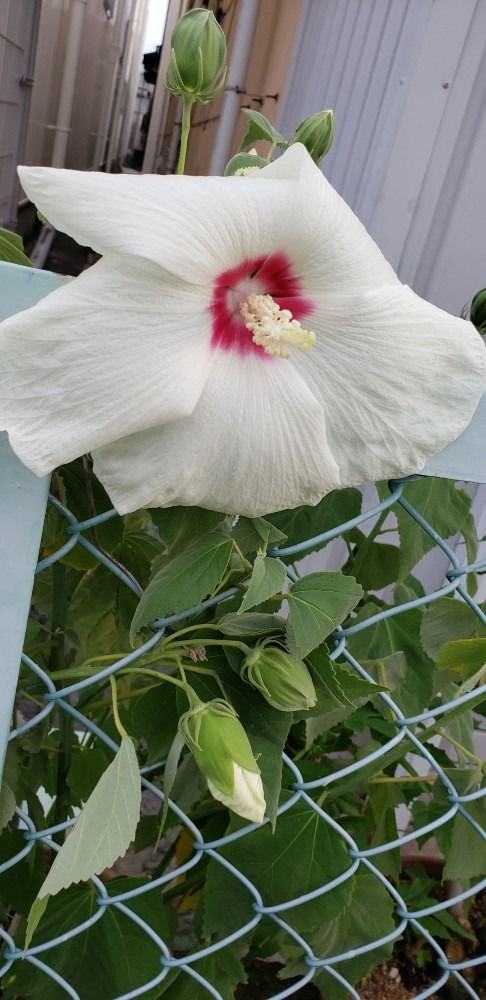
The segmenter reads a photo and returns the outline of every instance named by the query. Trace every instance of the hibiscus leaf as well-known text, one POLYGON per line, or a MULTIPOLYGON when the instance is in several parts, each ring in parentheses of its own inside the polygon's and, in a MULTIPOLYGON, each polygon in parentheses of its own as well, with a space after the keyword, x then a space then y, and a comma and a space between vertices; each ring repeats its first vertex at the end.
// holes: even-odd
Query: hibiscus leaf
POLYGON ((73 828, 56 857, 29 915, 26 937, 26 948, 45 909, 44 900, 76 882, 85 881, 92 875, 99 874, 125 853, 134 836, 139 817, 141 794, 140 774, 135 750, 131 738, 124 736, 114 759, 102 776, 80 813, 73 828))
POLYGON ((320 646, 305 659, 313 680, 317 698, 315 707, 302 712, 294 713, 294 721, 306 721, 306 744, 307 750, 317 737, 342 721, 382 689, 379 685, 374 684, 362 679, 351 670, 340 664, 331 660, 325 646, 320 646))
POLYGON ((251 577, 248 588, 238 613, 241 613, 263 602, 280 591, 286 579, 286 567, 278 560, 257 555, 254 563, 251 577))
MULTIPOLYGON (((301 801, 279 816, 273 833, 268 824, 237 840, 218 849, 219 854, 250 880, 263 897, 264 905, 270 906, 285 902, 324 887, 333 879, 347 871, 351 866, 351 860, 343 840, 307 803, 301 801)), ((212 860, 208 867, 207 888, 205 904, 205 933, 231 932, 237 920, 239 926, 253 915, 252 898, 243 886, 240 891, 231 875, 231 891, 226 898, 235 899, 235 910, 222 905, 218 883, 222 875, 221 865, 212 860)), ((285 920, 297 931, 306 932, 322 926, 324 913, 328 920, 337 918, 347 908, 353 892, 354 877, 350 877, 329 892, 285 910, 285 920)))
POLYGON ((279 545, 283 543, 287 540, 287 535, 282 532, 269 521, 263 518, 252 518, 240 517, 231 532, 232 536, 244 554, 256 551, 262 547, 262 542, 265 547, 269 545, 279 545))
POLYGON ((434 602, 425 610, 421 626, 420 636, 422 644, 428 656, 435 660, 442 646, 455 640, 469 639, 479 637, 486 637, 486 628, 472 610, 463 602, 453 598, 445 597, 434 602))
POLYGON ((164 552, 157 557, 157 565, 153 564, 153 570, 161 568, 168 560, 183 550, 197 538, 216 528, 224 520, 225 515, 221 513, 196 507, 171 507, 169 508, 155 508, 150 511, 152 520, 159 532, 160 538, 165 548, 164 552))
MULTIPOLYGON (((314 507, 304 506, 282 511, 269 515, 274 525, 286 533, 292 545, 299 544, 335 528, 360 514, 362 503, 362 495, 359 490, 352 488, 333 491, 326 496, 314 507)), ((319 550, 325 546, 328 542, 318 542, 305 549, 306 553, 319 550)))
POLYGON ((462 678, 469 678, 486 664, 486 638, 473 638, 469 639, 452 641, 443 645, 440 649, 436 661, 437 668, 454 670, 462 678))
MULTIPOLYGON (((406 658, 407 670, 404 682, 393 694, 398 705, 406 715, 413 715, 424 710, 429 703, 432 695, 432 686, 434 671, 434 665, 424 651, 420 641, 420 631, 422 611, 419 607, 397 615, 382 619, 349 637, 348 646, 350 651, 361 663, 366 660, 375 660, 382 661, 394 653, 402 652, 406 658)), ((371 602, 358 612, 353 624, 361 623, 384 609, 371 602)))
POLYGON ((179 613, 198 604, 216 589, 224 574, 233 549, 233 543, 228 536, 220 532, 209 532, 198 539, 159 570, 149 584, 136 610, 131 627, 131 641, 143 626, 159 617, 179 613))
POLYGON ((177 729, 179 716, 176 703, 176 687, 169 683, 161 683, 152 687, 135 699, 130 711, 129 720, 129 731, 134 737, 145 740, 147 747, 147 754, 146 763, 151 764, 167 755, 177 729))
POLYGON ((33 265, 29 258, 23 253, 23 241, 19 235, 8 230, 0 228, 0 261, 4 261, 24 266, 33 267, 33 265))
POLYGON ((291 654, 301 659, 318 646, 347 616, 356 605, 363 595, 362 587, 351 577, 336 573, 316 573, 310 574, 295 582, 291 587, 288 595, 289 609, 289 621, 287 631, 288 648, 291 654))
POLYGON ((1 780, 0 793, 0 830, 3 830, 13 817, 15 812, 16 804, 16 793, 19 774, 20 763, 17 749, 11 742, 8 746, 1 780))
POLYGON ((376 542, 369 547, 364 561, 355 573, 351 562, 351 572, 365 590, 379 591, 397 580, 400 572, 400 550, 397 546, 376 542))
POLYGON ((242 109, 248 120, 248 124, 247 131, 240 145, 238 152, 243 152, 253 146, 256 141, 265 140, 284 148, 288 144, 282 135, 277 131, 274 128, 261 112, 245 108, 242 109))
MULTIPOLYGON (((408 485, 403 496, 425 520, 433 525, 434 529, 442 538, 447 539, 461 530, 471 506, 471 498, 465 490, 458 489, 452 481, 428 477, 408 485)), ((426 553, 434 547, 435 542, 400 504, 396 504, 393 509, 397 519, 400 539, 400 567, 399 580, 403 580, 426 553)))
MULTIPOLYGON (((234 1000, 236 987, 240 983, 245 983, 247 978, 243 965, 230 945, 190 965, 217 991, 222 1000, 234 1000)), ((162 997, 166 1000, 207 1000, 209 995, 206 987, 196 981, 184 969, 179 969, 170 974, 162 983, 157 994, 157 999, 162 997)))

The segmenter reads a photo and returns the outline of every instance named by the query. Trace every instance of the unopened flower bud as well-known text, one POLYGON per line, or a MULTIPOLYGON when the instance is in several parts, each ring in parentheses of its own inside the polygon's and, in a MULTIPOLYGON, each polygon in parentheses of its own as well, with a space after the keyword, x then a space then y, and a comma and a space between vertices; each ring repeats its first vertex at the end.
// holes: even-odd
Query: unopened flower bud
POLYGON ((180 18, 174 29, 171 40, 172 51, 165 84, 168 90, 177 96, 187 97, 201 103, 206 103, 217 97, 223 89, 226 75, 226 39, 222 29, 211 12, 203 8, 198 8, 189 11, 180 18))
POLYGON ((268 646, 265 641, 258 645, 245 657, 241 669, 241 676, 260 692, 268 703, 274 708, 281 711, 291 711, 308 710, 316 704, 316 692, 309 672, 304 662, 293 658, 287 652, 276 646, 268 646))
POLYGON ((298 142, 303 144, 317 165, 330 149, 332 144, 334 128, 334 114, 332 110, 325 110, 309 116, 300 123, 290 141, 290 144, 298 142))
POLYGON ((486 332, 486 287, 477 292, 475 296, 473 297, 470 308, 470 320, 479 332, 484 333, 486 332))
POLYGON ((266 806, 260 772, 245 731, 231 705, 221 699, 216 699, 210 702, 197 705, 185 713, 179 720, 179 729, 191 751, 198 766, 204 775, 211 795, 239 815, 254 822, 262 823, 266 806))

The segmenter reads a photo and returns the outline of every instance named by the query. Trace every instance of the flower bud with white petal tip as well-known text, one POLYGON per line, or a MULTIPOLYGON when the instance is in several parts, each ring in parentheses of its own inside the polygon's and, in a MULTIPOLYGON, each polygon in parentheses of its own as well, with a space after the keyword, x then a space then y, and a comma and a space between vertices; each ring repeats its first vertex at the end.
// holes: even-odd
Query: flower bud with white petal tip
POLYGON ((298 142, 303 144, 317 165, 330 149, 333 141, 334 125, 334 114, 332 110, 325 110, 309 116, 300 123, 293 135, 290 144, 298 142))
POLYGON ((216 699, 210 702, 196 705, 182 715, 179 721, 179 729, 206 781, 211 795, 239 815, 253 822, 259 823, 263 821, 266 806, 260 772, 245 731, 231 705, 222 699, 216 699))
POLYGON ((226 61, 227 55, 225 34, 211 12, 203 8, 198 8, 189 11, 180 18, 174 29, 171 40, 172 51, 165 84, 168 90, 175 95, 191 99, 200 103, 206 103, 216 98, 223 90, 226 74, 226 61))
POLYGON ((261 693, 269 705, 280 711, 293 711, 308 710, 316 705, 316 694, 313 682, 307 667, 303 661, 295 659, 284 650, 276 646, 270 646, 264 641, 252 650, 244 659, 240 673, 243 678, 261 693))

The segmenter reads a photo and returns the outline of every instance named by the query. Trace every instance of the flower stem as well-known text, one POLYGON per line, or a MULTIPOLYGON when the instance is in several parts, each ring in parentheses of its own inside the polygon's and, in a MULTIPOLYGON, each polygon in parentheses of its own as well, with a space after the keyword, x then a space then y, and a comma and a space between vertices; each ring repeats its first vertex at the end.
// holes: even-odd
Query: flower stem
POLYGON ((113 715, 116 728, 122 739, 128 735, 120 720, 118 709, 118 704, 116 680, 113 675, 110 675, 110 682, 112 690, 112 695, 113 715))
POLYGON ((179 160, 177 168, 177 174, 183 174, 184 172, 187 150, 187 146, 190 128, 190 121, 193 98, 187 95, 182 98, 183 102, 182 123, 180 149, 179 156, 179 160))

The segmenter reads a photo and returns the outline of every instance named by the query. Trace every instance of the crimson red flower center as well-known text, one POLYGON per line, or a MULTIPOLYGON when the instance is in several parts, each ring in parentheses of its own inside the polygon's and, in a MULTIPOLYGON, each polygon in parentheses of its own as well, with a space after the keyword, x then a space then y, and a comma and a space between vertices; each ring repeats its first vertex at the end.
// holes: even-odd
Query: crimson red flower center
POLYGON ((311 313, 314 307, 311 301, 303 296, 301 282, 294 272, 289 258, 282 252, 277 252, 269 256, 261 256, 244 260, 241 264, 223 272, 215 279, 210 309, 212 320, 212 331, 211 346, 228 351, 235 350, 242 356, 254 351, 264 358, 270 359, 262 346, 254 343, 251 332, 247 328, 239 310, 250 294, 270 295, 281 309, 288 309, 292 314, 293 318, 300 321, 311 313))

